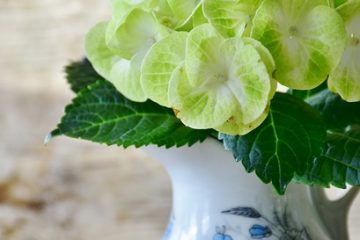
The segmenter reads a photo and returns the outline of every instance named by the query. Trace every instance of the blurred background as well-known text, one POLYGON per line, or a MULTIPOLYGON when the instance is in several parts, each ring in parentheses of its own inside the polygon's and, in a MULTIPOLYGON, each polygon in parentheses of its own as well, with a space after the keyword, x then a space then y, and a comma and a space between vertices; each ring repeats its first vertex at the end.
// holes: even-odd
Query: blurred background
POLYGON ((63 67, 71 61, 78 60, 84 56, 83 39, 90 27, 99 21, 108 19, 110 15, 107 1, 101 0, 0 0, 0 160, 0 240, 79 240, 160 239, 166 225, 171 199, 170 186, 168 177, 157 161, 148 158, 144 153, 131 149, 125 150, 115 147, 108 147, 68 138, 56 138, 45 147, 42 141, 47 133, 54 128, 63 113, 63 109, 73 96, 64 78, 63 67))
MULTIPOLYGON (((45 135, 54 128, 63 113, 63 108, 73 97, 64 78, 63 67, 71 61, 76 61, 84 56, 83 38, 90 27, 99 21, 110 18, 110 9, 106 0, 0 0, 0 176, 0 240, 79 240, 160 239, 165 228, 171 204, 171 190, 168 176, 157 161, 149 158, 142 151, 131 149, 126 150, 116 147, 108 147, 66 138, 55 139, 46 146, 42 145, 45 135)), ((358 196, 350 214, 350 229, 352 240, 360 239, 360 200, 358 196)))

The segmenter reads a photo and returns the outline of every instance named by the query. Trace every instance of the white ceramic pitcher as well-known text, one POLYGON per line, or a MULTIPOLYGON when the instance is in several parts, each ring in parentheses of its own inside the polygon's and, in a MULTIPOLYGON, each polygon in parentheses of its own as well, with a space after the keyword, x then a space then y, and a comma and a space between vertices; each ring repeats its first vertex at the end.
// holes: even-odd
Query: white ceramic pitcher
POLYGON ((221 144, 215 140, 209 139, 193 146, 167 149, 150 146, 145 149, 151 156, 160 160, 167 170, 172 180, 173 194, 173 208, 171 218, 163 240, 243 240, 251 239, 282 240, 347 240, 347 214, 350 206, 357 193, 357 189, 352 189, 340 200, 332 202, 326 198, 323 190, 298 184, 290 184, 284 196, 278 196, 270 185, 265 185, 253 174, 246 173, 241 164, 235 162, 231 152, 225 150, 221 144))

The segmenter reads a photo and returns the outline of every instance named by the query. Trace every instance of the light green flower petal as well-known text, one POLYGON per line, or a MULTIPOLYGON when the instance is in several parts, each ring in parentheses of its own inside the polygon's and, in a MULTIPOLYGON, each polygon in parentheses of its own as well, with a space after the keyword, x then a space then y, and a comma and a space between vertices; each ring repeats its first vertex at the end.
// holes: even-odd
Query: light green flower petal
POLYGON ((358 17, 359 13, 360 4, 360 0, 348 0, 346 3, 337 8, 337 10, 346 23, 346 27, 348 31, 352 31, 356 30, 355 28, 359 29, 357 24, 356 18, 358 17))
POLYGON ((154 13, 158 21, 163 25, 171 29, 175 29, 190 30, 192 27, 192 23, 191 19, 200 4, 200 0, 134 0, 112 0, 113 20, 116 23, 115 26, 119 26, 123 22, 126 17, 133 9, 138 8, 148 12, 154 13))
POLYGON ((334 7, 338 7, 347 1, 348 0, 331 0, 333 1, 333 5, 334 7))
POLYGON ((156 17, 159 23, 166 27, 170 29, 174 29, 177 27, 178 23, 178 19, 174 16, 170 7, 168 4, 167 0, 161 0, 161 4, 155 12, 156 12, 156 17))
MULTIPOLYGON (((268 72, 271 77, 275 70, 275 62, 271 54, 268 49, 263 46, 260 42, 254 39, 250 38, 243 38, 241 39, 245 42, 244 43, 252 45, 257 51, 259 54, 261 58, 261 59, 266 66, 268 72)), ((271 88, 269 96, 269 99, 272 99, 276 92, 277 88, 277 82, 275 79, 271 78, 271 88)))
POLYGON ((248 24, 255 13, 261 0, 216 0, 218 1, 210 0, 204 0, 204 11, 205 15, 209 20, 212 25, 225 37, 230 37, 241 36, 243 33, 247 24, 248 24))
POLYGON ((271 76, 275 69, 275 62, 273 57, 268 49, 258 41, 254 39, 250 38, 243 38, 241 39, 245 42, 244 43, 252 45, 257 51, 260 55, 262 60, 266 66, 269 74, 270 74, 271 76))
POLYGON ((136 54, 141 51, 145 49, 149 49, 154 43, 163 37, 166 33, 165 31, 157 21, 155 17, 150 13, 138 8, 135 8, 129 12, 129 14, 125 17, 121 23, 114 20, 110 21, 106 34, 106 40, 108 47, 118 55, 124 58, 129 60, 136 54))
POLYGON ((110 73, 113 63, 120 59, 120 58, 113 54, 107 46, 105 40, 105 33, 107 26, 107 22, 103 22, 96 25, 90 30, 86 36, 85 43, 85 49, 87 58, 88 58, 97 72, 106 79, 109 79, 110 73))
POLYGON ((135 7, 135 5, 128 1, 120 0, 111 0, 112 18, 118 22, 120 22, 128 13, 131 9, 135 7))
POLYGON ((193 17, 192 16, 193 28, 194 28, 198 26, 203 24, 208 23, 208 19, 205 16, 203 12, 203 4, 200 4, 195 11, 193 17))
POLYGON ((269 102, 269 98, 272 94, 272 81, 266 66, 257 50, 253 46, 252 44, 247 44, 239 39, 227 39, 224 43, 220 50, 225 56, 224 60, 221 61, 227 62, 230 58, 226 58, 232 54, 233 54, 231 63, 228 69, 225 84, 228 90, 228 95, 232 94, 235 98, 239 109, 242 113, 243 116, 242 123, 248 124, 256 120, 264 111, 269 102))
MULTIPOLYGON (((133 9, 136 8, 140 8, 151 11, 157 9, 155 8, 159 7, 160 3, 161 0, 111 0, 111 4, 112 14, 113 19, 117 21, 117 22, 121 22, 124 17, 133 9)), ((165 1, 167 0, 162 0, 165 1)))
POLYGON ((171 76, 173 72, 179 64, 183 62, 185 57, 185 50, 186 40, 189 33, 181 32, 175 32, 155 44, 154 44, 150 50, 147 54, 143 62, 142 69, 141 81, 142 85, 147 97, 161 105, 169 107, 168 98, 168 87, 171 76))
MULTIPOLYGON (((221 57, 222 53, 219 53, 219 46, 224 40, 216 31, 210 24, 203 24, 193 29, 190 33, 187 40, 186 47, 185 68, 190 82, 195 83, 200 81, 201 82, 205 71, 209 68, 209 65, 213 63, 218 64, 215 59, 221 57)), ((212 67, 216 69, 222 66, 220 64, 212 67)))
POLYGON ((121 59, 117 63, 113 65, 110 75, 109 81, 112 82, 119 92, 121 93, 127 98, 133 101, 142 102, 147 100, 146 96, 142 88, 140 80, 141 72, 141 64, 144 57, 145 53, 141 52, 136 55, 130 60, 121 59))
POLYGON ((334 70, 329 76, 328 85, 329 89, 337 93, 345 100, 349 102, 353 102, 360 101, 360 47, 348 47, 345 51, 344 55, 340 64, 334 70))
POLYGON ((213 128, 223 123, 228 119, 229 119, 235 107, 233 98, 230 96, 226 96, 227 91, 224 89, 220 89, 212 88, 208 89, 198 88, 189 82, 184 69, 181 64, 173 73, 169 86, 169 102, 177 117, 186 125, 192 128, 199 129, 204 129, 213 128))
POLYGON ((327 1, 279 0, 265 0, 260 6, 253 21, 252 37, 260 41, 265 47, 269 49, 275 60, 277 70, 275 77, 281 84, 294 89, 311 89, 322 83, 330 72, 338 63, 343 52, 345 43, 345 28, 342 20, 335 10, 327 6, 327 1))
POLYGON ((350 1, 342 5, 337 9, 346 22, 346 31, 347 29, 348 40, 346 48, 340 63, 332 72, 329 77, 328 83, 329 89, 340 94, 343 99, 347 101, 352 102, 360 101, 360 1, 350 1))
POLYGON ((200 2, 200 0, 167 0, 169 5, 172 10, 174 16, 178 19, 179 25, 183 25, 184 23, 188 21, 189 18, 191 18, 200 2))
POLYGON ((270 82, 271 86, 269 96, 270 101, 275 95, 278 87, 278 83, 275 79, 271 78, 270 82))
POLYGON ((248 124, 243 124, 242 121, 243 117, 241 113, 239 111, 234 114, 232 118, 228 119, 224 124, 214 129, 220 132, 232 135, 244 135, 248 133, 256 128, 261 125, 261 123, 265 120, 268 115, 269 109, 269 104, 268 106, 265 110, 260 116, 259 118, 252 122, 248 124))

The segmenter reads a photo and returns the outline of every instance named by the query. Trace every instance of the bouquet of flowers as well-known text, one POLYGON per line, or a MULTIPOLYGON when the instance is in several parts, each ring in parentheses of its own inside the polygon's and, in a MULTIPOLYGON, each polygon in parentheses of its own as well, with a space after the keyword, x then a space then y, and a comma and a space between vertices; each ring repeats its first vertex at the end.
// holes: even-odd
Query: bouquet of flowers
POLYGON ((189 146, 210 137, 219 139, 227 149, 232 151, 236 160, 242 162, 247 171, 256 171, 257 176, 266 183, 272 182, 278 193, 283 194, 290 181, 345 188, 347 184, 360 186, 360 0, 118 0, 112 0, 112 18, 93 27, 86 36, 86 60, 67 66, 68 80, 77 95, 71 104, 66 108, 65 115, 55 130, 48 136, 48 140, 55 136, 63 135, 90 140, 100 143, 139 147, 150 144, 169 147, 189 146), (289 89, 286 93, 277 92, 279 83, 289 89))

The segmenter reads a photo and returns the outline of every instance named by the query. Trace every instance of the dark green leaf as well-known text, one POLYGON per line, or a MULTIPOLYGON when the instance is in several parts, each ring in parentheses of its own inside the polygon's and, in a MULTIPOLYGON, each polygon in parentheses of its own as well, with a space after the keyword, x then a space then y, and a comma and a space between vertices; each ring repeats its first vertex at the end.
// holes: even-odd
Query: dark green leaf
POLYGON ((360 185, 360 125, 349 127, 343 132, 330 132, 328 133, 326 146, 320 156, 315 158, 305 175, 300 179, 303 181, 309 183, 322 185, 328 187, 331 185, 342 188, 346 188, 346 183, 353 185, 360 185))
POLYGON ((169 147, 186 145, 191 145, 199 141, 203 141, 211 132, 207 130, 194 130, 183 125, 175 116, 172 110, 160 106, 150 101, 143 103, 132 102, 120 94, 111 84, 106 81, 100 81, 81 91, 71 105, 67 106, 65 111, 66 113, 57 129, 53 131, 50 138, 59 135, 64 135, 76 138, 80 138, 110 145, 116 144, 126 147, 132 145, 138 147, 145 145, 152 144, 169 147))
POLYGON ((76 93, 85 88, 89 85, 94 83, 100 80, 104 80, 94 69, 89 61, 85 58, 81 61, 72 63, 65 68, 66 76, 72 90, 76 93))
POLYGON ((223 139, 225 147, 233 152, 235 158, 243 163, 248 172, 255 170, 257 175, 266 183, 272 182, 276 190, 281 194, 283 194, 288 184, 293 178, 295 173, 302 175, 306 170, 307 166, 313 158, 321 153, 321 149, 325 143, 326 133, 322 119, 318 112, 301 100, 296 97, 285 94, 277 93, 275 97, 272 101, 268 117, 261 126, 244 136, 233 136, 222 134, 221 137, 223 139))
POLYGON ((352 103, 342 100, 338 94, 333 93, 328 90, 324 90, 306 100, 312 106, 319 111, 323 118, 326 123, 328 129, 343 129, 349 125, 360 124, 360 102, 356 102, 352 103))

